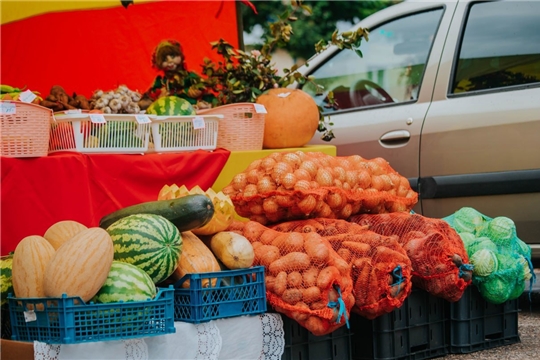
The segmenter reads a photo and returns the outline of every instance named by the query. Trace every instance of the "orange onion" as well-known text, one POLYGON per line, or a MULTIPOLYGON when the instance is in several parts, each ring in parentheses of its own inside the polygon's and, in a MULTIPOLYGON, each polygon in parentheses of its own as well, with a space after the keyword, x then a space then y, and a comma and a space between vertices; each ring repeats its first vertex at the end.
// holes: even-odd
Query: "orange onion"
POLYGON ((310 190, 310 182, 306 180, 300 180, 299 182, 298 180, 294 186, 294 190, 304 190, 302 191, 310 190))
POLYGON ((289 190, 294 188, 297 182, 297 180, 294 174, 292 173, 287 173, 281 178, 281 182, 282 186, 289 190))
POLYGON ((236 190, 242 190, 246 187, 247 183, 247 181, 246 174, 242 173, 239 173, 233 177, 232 184, 233 188, 236 190))
POLYGON ((276 190, 277 187, 276 184, 270 176, 263 176, 265 177, 261 178, 257 184, 257 188, 259 193, 263 194, 276 190))
POLYGON ((319 168, 315 177, 315 181, 317 181, 318 182, 320 186, 332 186, 333 184, 333 177, 331 171, 327 168, 319 168))

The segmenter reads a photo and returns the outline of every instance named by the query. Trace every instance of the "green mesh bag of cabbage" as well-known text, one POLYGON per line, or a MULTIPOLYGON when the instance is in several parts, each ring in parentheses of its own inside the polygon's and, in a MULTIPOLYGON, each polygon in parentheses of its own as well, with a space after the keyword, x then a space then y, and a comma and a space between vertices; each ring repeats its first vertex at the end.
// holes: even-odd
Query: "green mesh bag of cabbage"
POLYGON ((520 297, 529 284, 529 292, 536 281, 531 260, 531 248, 518 238, 515 224, 510 218, 502 216, 491 218, 470 207, 463 207, 451 215, 443 218, 461 237, 473 268, 473 283, 479 290, 484 299, 491 303, 498 304, 520 297))

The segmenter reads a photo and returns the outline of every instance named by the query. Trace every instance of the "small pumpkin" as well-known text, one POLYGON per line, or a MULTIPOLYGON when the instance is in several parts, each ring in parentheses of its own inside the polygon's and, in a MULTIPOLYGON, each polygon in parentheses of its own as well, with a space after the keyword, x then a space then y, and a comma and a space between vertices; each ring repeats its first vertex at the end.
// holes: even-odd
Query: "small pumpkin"
POLYGON ((305 92, 299 89, 275 88, 277 89, 271 89, 257 98, 256 102, 265 106, 267 113, 265 116, 265 124, 263 142, 263 147, 269 149, 300 147, 304 146, 311 140, 318 128, 320 116, 318 107, 314 99, 305 92))

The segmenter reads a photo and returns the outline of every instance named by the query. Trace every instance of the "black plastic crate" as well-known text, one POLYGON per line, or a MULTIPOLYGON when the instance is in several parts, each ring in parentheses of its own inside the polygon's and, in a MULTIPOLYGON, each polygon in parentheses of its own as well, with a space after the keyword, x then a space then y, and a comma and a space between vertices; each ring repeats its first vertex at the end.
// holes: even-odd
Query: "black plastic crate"
POLYGON ((283 315, 282 316, 284 327, 285 346, 281 360, 351 360, 351 331, 344 325, 333 332, 323 336, 316 336, 314 335, 295 321, 283 315))
POLYGON ((509 300, 502 304, 493 304, 485 300, 475 286, 471 285, 466 290, 460 300, 450 304, 450 338, 449 351, 456 354, 463 353, 469 353, 512 344, 520 342, 518 331, 518 323, 519 299, 509 300))
POLYGON ((0 307, 1 327, 1 338, 4 339, 11 339, 12 332, 11 327, 10 317, 8 305, 7 304, 0 307))
POLYGON ((350 319, 352 335, 352 359, 356 360, 367 359, 428 359, 448 355, 447 342, 447 328, 448 310, 447 303, 444 299, 433 296, 423 290, 414 287, 412 292, 400 308, 371 320, 367 319, 356 314, 352 314, 350 319))

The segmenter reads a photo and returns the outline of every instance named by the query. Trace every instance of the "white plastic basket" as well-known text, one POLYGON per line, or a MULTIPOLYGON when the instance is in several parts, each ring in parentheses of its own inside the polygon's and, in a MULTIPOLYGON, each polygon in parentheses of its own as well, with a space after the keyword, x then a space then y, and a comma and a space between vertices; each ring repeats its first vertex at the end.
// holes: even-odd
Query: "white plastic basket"
POLYGON ((149 115, 152 122, 152 135, 153 149, 151 144, 149 149, 159 152, 192 151, 197 150, 214 150, 217 146, 217 142, 219 122, 223 115, 214 114, 212 115, 169 116, 163 116, 149 115), (204 128, 198 128, 198 125, 204 125, 204 128))
POLYGON ((102 114, 106 123, 98 123, 92 122, 89 113, 74 113, 64 112, 54 114, 54 119, 51 123, 50 139, 49 144, 49 153, 60 151, 75 151, 83 153, 112 153, 127 154, 144 153, 148 151, 151 123, 139 123, 134 114, 102 114))

